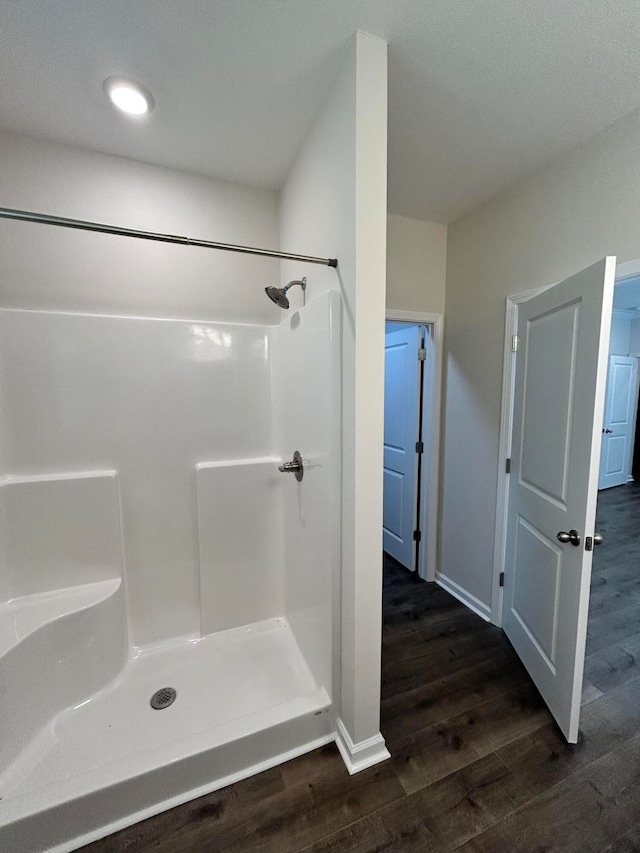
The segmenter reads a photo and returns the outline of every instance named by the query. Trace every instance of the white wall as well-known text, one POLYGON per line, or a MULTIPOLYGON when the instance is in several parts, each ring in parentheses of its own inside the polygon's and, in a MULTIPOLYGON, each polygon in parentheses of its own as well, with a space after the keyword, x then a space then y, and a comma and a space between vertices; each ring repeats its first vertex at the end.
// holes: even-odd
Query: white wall
MULTIPOLYGON (((280 318, 277 309, 264 295, 264 287, 279 280, 279 261, 201 248, 178 246, 0 219, 0 302, 1 306, 224 321, 275 323, 280 318)), ((180 172, 121 158, 36 140, 2 131, 0 135, 0 197, 3 206, 133 228, 268 248, 278 247, 278 193, 180 172)))
POLYGON ((488 607, 491 601, 495 499, 498 474, 504 462, 498 459, 498 448, 505 297, 558 281, 612 253, 622 262, 640 258, 640 112, 635 112, 586 143, 540 170, 501 195, 448 227, 446 314, 447 318, 441 571, 488 607))
POLYGON ((628 356, 630 351, 631 318, 618 315, 615 309, 612 318, 610 336, 609 355, 619 355, 628 356))
POLYGON ((447 225, 418 220, 389 213, 387 219, 387 288, 386 305, 387 309, 435 313, 444 313, 447 239, 447 225))
POLYGON ((352 739, 357 742, 376 736, 379 730, 381 595, 382 459, 385 254, 386 242, 386 43, 359 32, 330 95, 281 192, 281 247, 296 247, 296 251, 339 258, 338 270, 283 263, 283 279, 308 275, 310 298, 323 289, 340 289, 343 302, 342 333, 342 462, 342 678, 341 717, 352 739))

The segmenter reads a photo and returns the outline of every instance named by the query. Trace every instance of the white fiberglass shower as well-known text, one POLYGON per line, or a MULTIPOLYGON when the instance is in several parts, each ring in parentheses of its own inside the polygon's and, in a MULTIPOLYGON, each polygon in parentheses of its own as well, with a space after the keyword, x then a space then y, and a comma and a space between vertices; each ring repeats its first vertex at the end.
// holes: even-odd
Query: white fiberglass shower
MULTIPOLYGON (((69 850, 127 824, 335 739, 337 703, 340 530, 340 295, 326 290, 298 310, 281 311, 278 325, 0 308, 0 416, 2 429, 0 503, 0 848, 15 853, 69 850), (297 450, 303 459, 303 479, 278 470, 297 450)), ((263 282, 254 282, 256 300, 266 299, 263 282)))

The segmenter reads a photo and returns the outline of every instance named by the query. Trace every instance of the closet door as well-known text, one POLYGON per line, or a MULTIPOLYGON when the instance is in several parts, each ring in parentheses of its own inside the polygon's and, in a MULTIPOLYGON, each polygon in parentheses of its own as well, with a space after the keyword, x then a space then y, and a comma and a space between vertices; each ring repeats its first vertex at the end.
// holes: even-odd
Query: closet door
POLYGON ((609 364, 605 402, 605 411, 602 430, 602 445, 600 463, 599 490, 625 484, 630 477, 635 425, 635 415, 637 392, 637 358, 614 355, 609 357, 609 364))
POLYGON ((419 431, 419 400, 421 327, 409 325, 405 328, 385 335, 385 373, 383 503, 383 547, 386 552, 412 571, 416 569, 415 560, 416 550, 412 533, 417 527, 418 456, 416 449, 419 431))

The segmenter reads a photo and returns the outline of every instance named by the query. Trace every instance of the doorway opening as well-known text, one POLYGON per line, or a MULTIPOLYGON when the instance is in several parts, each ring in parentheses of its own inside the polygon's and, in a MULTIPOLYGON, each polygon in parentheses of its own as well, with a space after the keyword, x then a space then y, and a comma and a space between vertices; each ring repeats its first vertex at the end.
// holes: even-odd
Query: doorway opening
POLYGON ((640 443, 638 435, 638 398, 640 347, 640 264, 634 262, 618 266, 614 291, 597 498, 596 529, 603 537, 603 547, 595 550, 593 558, 582 701, 583 707, 606 693, 623 701, 626 694, 638 701, 638 685, 630 684, 636 674, 636 662, 640 649, 640 443))
POLYGON ((437 518, 443 325, 443 315, 418 312, 388 311, 386 315, 385 344, 385 408, 383 546, 384 551, 423 580, 435 582, 437 575, 437 518))
POLYGON ((633 480, 633 468, 636 472, 636 478, 640 478, 640 446, 636 440, 638 396, 638 362, 640 358, 640 271, 634 271, 635 264, 620 265, 616 278, 611 325, 604 421, 602 427, 602 442, 598 488, 600 490, 623 485, 633 480))

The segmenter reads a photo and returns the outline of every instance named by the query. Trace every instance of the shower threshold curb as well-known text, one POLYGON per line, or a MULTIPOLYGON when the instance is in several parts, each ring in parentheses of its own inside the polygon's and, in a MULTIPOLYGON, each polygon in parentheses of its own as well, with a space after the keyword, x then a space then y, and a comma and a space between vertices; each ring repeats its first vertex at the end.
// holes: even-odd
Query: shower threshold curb
POLYGON ((0 804, 0 846, 15 853, 68 853, 144 819, 263 771, 336 740, 328 696, 322 688, 316 693, 270 710, 271 724, 266 727, 264 711, 254 721, 254 729, 250 731, 251 718, 245 718, 246 734, 220 742, 220 731, 216 730, 216 742, 207 744, 207 732, 154 754, 154 764, 143 771, 133 772, 129 762, 124 762, 64 780, 54 792, 48 789, 5 799, 0 804), (211 778, 212 767, 220 768, 215 778, 211 778), (174 793, 167 797, 168 788, 174 793))

